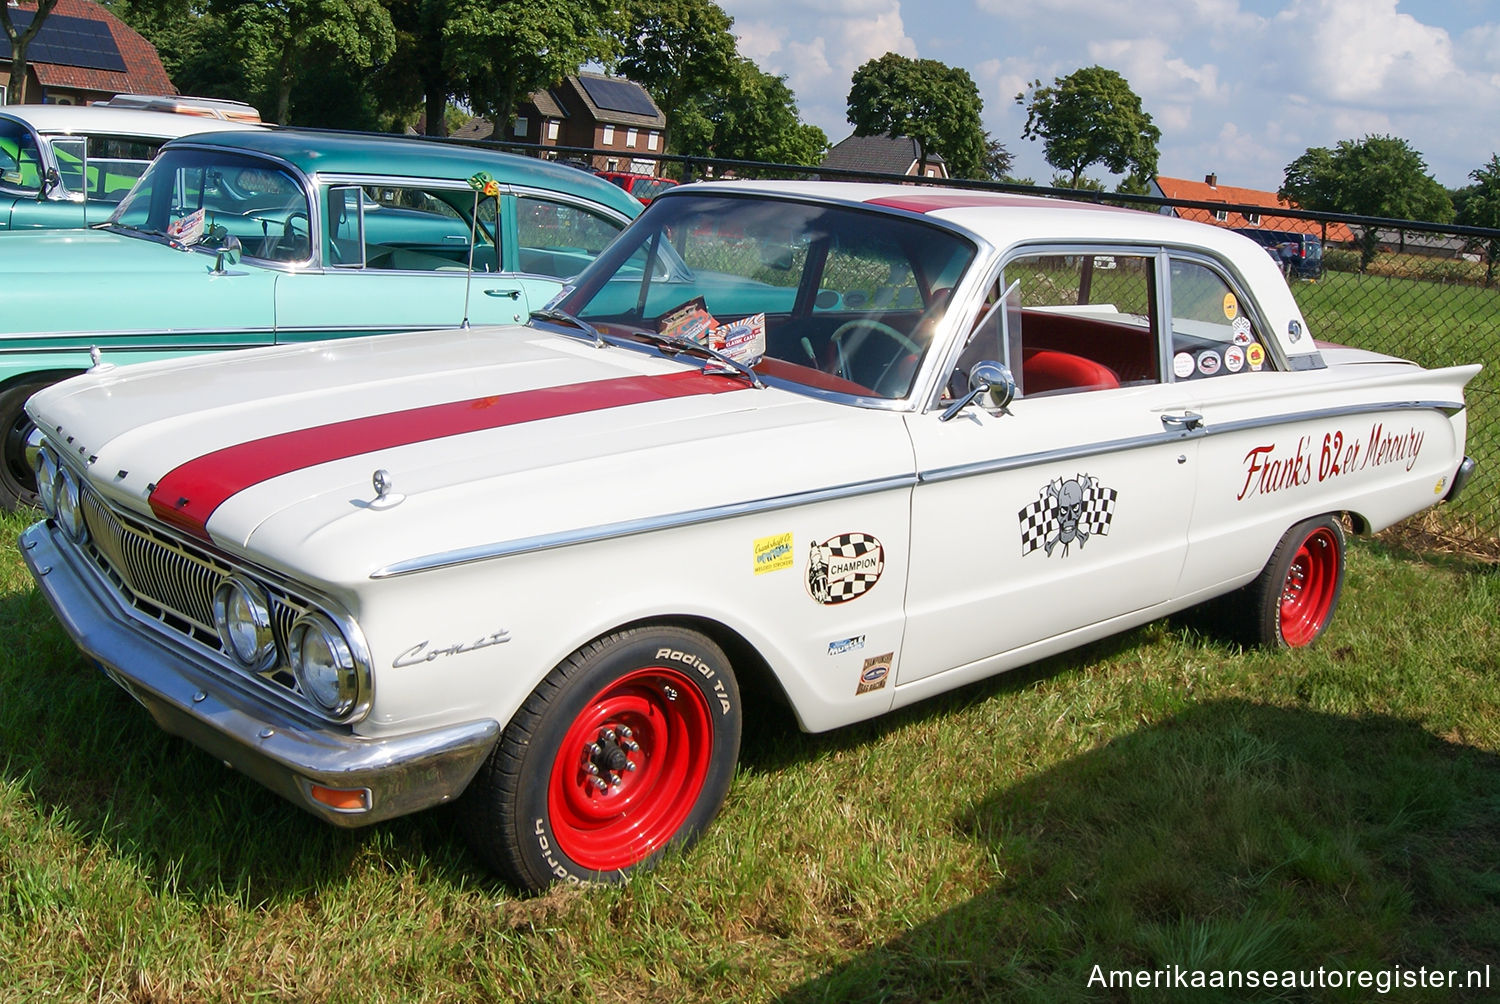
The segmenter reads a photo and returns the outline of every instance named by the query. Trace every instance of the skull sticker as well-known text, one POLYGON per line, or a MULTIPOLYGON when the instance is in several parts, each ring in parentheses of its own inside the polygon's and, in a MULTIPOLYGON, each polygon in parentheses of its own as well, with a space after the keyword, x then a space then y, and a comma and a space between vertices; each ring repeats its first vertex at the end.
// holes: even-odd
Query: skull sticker
POLYGON ((1092 535, 1106 536, 1114 514, 1116 491, 1102 487, 1097 479, 1085 474, 1079 474, 1071 479, 1056 478, 1039 491, 1039 498, 1018 512, 1021 533, 1022 557, 1041 548, 1049 557, 1060 547, 1060 556, 1066 556, 1075 544, 1081 549, 1092 535))

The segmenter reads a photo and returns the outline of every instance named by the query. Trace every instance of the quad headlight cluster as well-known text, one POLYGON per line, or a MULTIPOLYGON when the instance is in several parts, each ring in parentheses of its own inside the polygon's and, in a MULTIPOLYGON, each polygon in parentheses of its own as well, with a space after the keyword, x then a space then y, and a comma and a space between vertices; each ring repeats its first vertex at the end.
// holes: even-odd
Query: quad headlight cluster
POLYGON ((53 519, 75 543, 84 543, 88 537, 88 530, 82 507, 82 490, 78 476, 59 462, 53 450, 41 444, 35 432, 27 445, 27 457, 36 476, 39 499, 46 514, 53 519))

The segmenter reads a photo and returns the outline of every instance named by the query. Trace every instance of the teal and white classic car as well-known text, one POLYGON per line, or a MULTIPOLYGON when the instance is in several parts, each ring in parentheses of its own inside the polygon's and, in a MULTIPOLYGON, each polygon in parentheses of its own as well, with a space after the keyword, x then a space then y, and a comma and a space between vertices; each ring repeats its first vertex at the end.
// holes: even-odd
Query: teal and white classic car
POLYGON ((105 221, 167 141, 197 133, 259 128, 241 121, 123 107, 48 105, 16 105, 0 107, 0 230, 78 228, 105 221))
POLYGON ((307 130, 248 130, 195 136, 168 143, 104 224, 87 230, 0 234, 0 424, 4 439, 0 502, 7 509, 34 502, 34 479, 23 456, 31 425, 22 407, 34 391, 97 365, 119 365, 201 352, 359 335, 521 321, 550 299, 639 213, 641 204, 612 184, 580 171, 536 160, 433 140, 307 130))

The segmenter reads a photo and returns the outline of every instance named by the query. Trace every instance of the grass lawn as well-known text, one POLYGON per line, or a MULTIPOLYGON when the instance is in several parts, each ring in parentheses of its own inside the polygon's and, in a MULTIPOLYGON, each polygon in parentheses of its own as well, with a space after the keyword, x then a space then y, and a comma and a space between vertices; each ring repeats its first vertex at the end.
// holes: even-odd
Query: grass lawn
POLYGON ((440 810, 351 832, 325 826, 156 728, 142 710, 79 658, 31 586, 13 543, 24 521, 10 515, 0 530, 0 844, 0 999, 28 1001, 500 1001, 1317 1000, 1485 1000, 1500 990, 1126 991, 1089 983, 1096 971, 1148 968, 1399 971, 1500 968, 1500 566, 1406 556, 1376 541, 1355 545, 1337 622, 1315 650, 1284 654, 1242 653, 1183 619, 1161 622, 863 725, 809 737, 775 712, 749 716, 740 772, 723 813, 698 846, 627 885, 520 897, 478 869, 440 810))

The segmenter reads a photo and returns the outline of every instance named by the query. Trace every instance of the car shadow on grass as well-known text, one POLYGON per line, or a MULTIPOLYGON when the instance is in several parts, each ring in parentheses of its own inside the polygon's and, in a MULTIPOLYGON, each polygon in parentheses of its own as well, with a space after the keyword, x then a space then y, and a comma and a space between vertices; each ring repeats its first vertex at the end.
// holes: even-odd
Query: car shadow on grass
POLYGON ((1407 721, 1376 715, 1348 717, 1226 699, 1203 703, 987 797, 954 820, 956 830, 984 846, 1005 878, 960 905, 778 997, 781 1002, 959 1000, 1484 1000, 1500 994, 1500 761, 1493 753, 1446 741, 1407 721), (1422 979, 1421 969, 1489 973, 1490 989, 1342 987, 1347 970, 1368 971, 1371 980, 1422 979), (1322 986, 1212 988, 1213 972, 1296 972, 1322 986), (1151 990, 1125 990, 1115 972, 1165 972, 1151 990), (1209 989, 1172 986, 1201 969, 1209 989))

